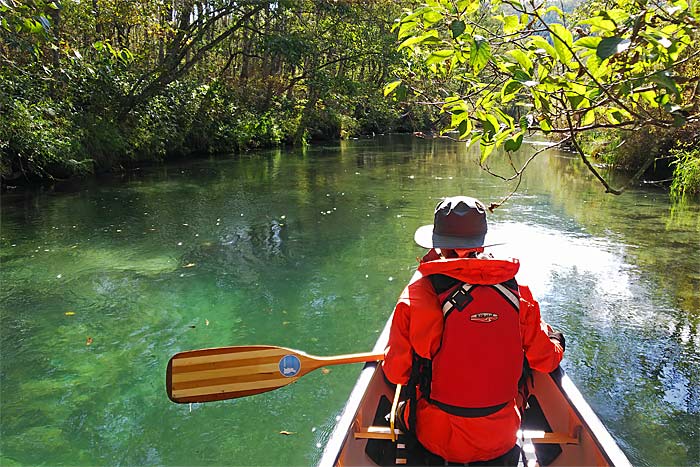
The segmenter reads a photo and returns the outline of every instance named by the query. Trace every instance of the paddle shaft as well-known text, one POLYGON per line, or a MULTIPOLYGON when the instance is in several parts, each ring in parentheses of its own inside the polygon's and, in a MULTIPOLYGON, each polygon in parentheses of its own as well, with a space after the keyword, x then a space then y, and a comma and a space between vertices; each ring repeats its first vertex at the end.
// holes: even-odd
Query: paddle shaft
POLYGON ((327 366, 331 365, 355 363, 378 361, 382 361, 384 358, 384 353, 365 352, 365 353, 347 354, 343 355, 323 357, 314 357, 319 363, 323 364, 319 366, 327 366))
POLYGON ((323 357, 318 357, 288 348, 269 346, 234 346, 181 352, 173 356, 168 364, 166 378, 166 385, 169 399, 177 403, 206 402, 236 398, 267 392, 292 383, 302 376, 320 367, 341 364, 380 361, 384 358, 383 353, 372 352, 323 357))

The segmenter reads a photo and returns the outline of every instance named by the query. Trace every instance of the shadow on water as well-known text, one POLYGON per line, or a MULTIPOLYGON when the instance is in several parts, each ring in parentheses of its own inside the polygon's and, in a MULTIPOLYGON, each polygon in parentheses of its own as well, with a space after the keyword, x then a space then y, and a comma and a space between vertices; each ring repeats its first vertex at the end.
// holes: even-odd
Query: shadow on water
MULTIPOLYGON (((431 222, 433 206, 442 195, 472 194, 487 203, 500 201, 513 186, 480 171, 475 153, 448 141, 390 136, 289 153, 278 150, 232 158, 225 157, 174 166, 150 167, 113 179, 61 190, 2 194, 0 318, 2 423, 0 427, 0 465, 309 465, 315 463, 358 372, 359 365, 340 366, 307 375, 292 386, 254 397, 208 404, 175 405, 164 396, 164 369, 171 354, 184 350, 225 345, 276 344, 324 355, 370 350, 423 250, 411 244, 416 227, 431 222)), ((547 320, 567 334, 565 367, 635 465, 699 465, 700 330, 699 205, 673 206, 662 191, 633 189, 617 197, 606 195, 578 160, 565 153, 545 152, 534 160, 517 193, 491 216, 491 228, 509 241, 493 253, 521 259, 519 282, 530 284, 547 320)), ((495 154, 492 169, 506 173, 508 166, 495 154)), ((515 162, 523 160, 536 149, 528 146, 515 162)))

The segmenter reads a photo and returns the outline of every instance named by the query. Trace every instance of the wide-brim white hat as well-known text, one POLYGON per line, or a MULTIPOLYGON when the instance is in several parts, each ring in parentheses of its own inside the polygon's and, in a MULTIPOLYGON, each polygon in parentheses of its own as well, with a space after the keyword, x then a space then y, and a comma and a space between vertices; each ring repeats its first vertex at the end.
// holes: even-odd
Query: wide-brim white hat
POLYGON ((443 199, 435 208, 434 224, 419 227, 414 234, 414 240, 420 246, 426 248, 463 249, 484 247, 494 243, 492 236, 488 234, 485 205, 475 198, 463 196, 456 196, 443 199))

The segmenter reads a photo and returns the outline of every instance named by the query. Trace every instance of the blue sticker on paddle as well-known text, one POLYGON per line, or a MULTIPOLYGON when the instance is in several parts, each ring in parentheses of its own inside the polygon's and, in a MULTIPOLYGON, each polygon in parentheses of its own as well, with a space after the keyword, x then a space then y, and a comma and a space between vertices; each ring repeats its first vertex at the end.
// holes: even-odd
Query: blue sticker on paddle
POLYGON ((279 361, 279 370, 282 375, 286 377, 292 377, 296 376, 299 372, 301 368, 301 363, 298 357, 294 355, 286 355, 279 361))

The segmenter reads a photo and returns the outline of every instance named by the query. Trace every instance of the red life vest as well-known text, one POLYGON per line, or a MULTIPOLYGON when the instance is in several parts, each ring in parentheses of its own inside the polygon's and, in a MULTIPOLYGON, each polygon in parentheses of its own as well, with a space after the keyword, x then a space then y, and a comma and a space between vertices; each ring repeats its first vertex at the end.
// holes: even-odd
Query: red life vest
POLYGON ((470 417, 487 415, 500 409, 516 397, 524 358, 518 313, 520 304, 518 288, 515 279, 492 285, 470 285, 442 275, 442 279, 452 279, 456 284, 441 292, 433 279, 444 316, 444 326, 441 345, 432 362, 431 377, 430 401, 449 413, 470 417))

